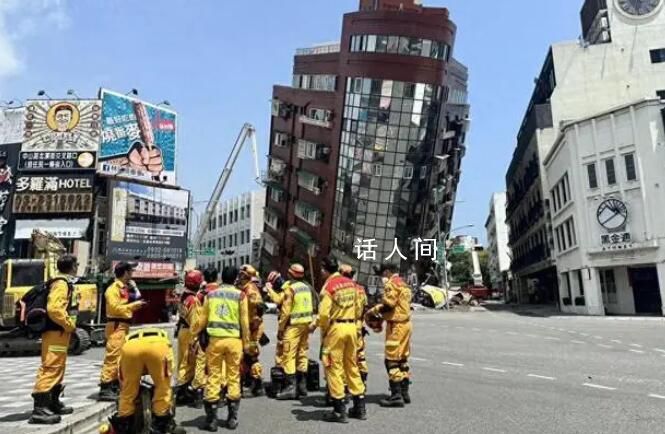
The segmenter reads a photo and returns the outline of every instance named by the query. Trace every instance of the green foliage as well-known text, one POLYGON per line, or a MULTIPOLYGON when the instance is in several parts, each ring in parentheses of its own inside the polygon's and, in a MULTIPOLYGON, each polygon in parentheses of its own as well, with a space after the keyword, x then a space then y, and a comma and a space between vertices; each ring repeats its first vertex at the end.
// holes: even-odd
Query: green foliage
POLYGON ((453 283, 464 284, 472 281, 473 268, 471 254, 470 252, 464 252, 462 253, 450 253, 448 256, 448 261, 451 265, 450 274, 450 278, 453 283))
POLYGON ((489 267, 489 253, 485 250, 478 252, 481 271, 483 278, 483 285, 487 288, 491 288, 491 279, 489 267))

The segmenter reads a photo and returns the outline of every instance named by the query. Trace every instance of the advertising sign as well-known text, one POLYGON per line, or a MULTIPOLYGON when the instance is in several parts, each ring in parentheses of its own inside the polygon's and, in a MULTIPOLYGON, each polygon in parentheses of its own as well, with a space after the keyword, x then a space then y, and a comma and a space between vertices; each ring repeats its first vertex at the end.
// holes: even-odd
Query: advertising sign
POLYGON ((176 183, 175 161, 176 153, 176 113, 164 107, 153 105, 131 97, 102 89, 99 94, 103 102, 102 119, 102 138, 99 158, 100 162, 99 169, 100 173, 115 174, 141 179, 147 179, 172 185, 176 183))
POLYGON ((0 258, 7 256, 11 243, 14 238, 14 221, 11 217, 12 208, 9 204, 14 190, 16 169, 20 148, 20 144, 15 143, 10 145, 0 145, 0 258))
MULTIPOLYGON (((146 279, 157 279, 174 277, 176 270, 175 263, 157 262, 138 262, 133 274, 133 278, 146 279)), ((113 261, 112 268, 114 268, 121 261, 113 261)))
POLYGON ((47 100, 28 101, 25 112, 25 123, 19 168, 23 170, 65 169, 95 169, 96 157, 99 146, 101 130, 101 102, 97 100, 75 100, 69 101, 47 100))
POLYGON ((17 177, 13 202, 13 212, 17 214, 71 214, 92 212, 93 206, 93 180, 94 174, 43 175, 24 175, 17 177))
POLYGON ((25 111, 24 106, 19 108, 12 108, 0 109, 0 144, 22 143, 23 138, 25 111))
POLYGON ((136 183, 113 180, 109 184, 110 218, 107 256, 113 260, 145 261, 150 262, 176 262, 183 263, 186 257, 187 245, 187 221, 189 202, 189 191, 148 186, 136 183))

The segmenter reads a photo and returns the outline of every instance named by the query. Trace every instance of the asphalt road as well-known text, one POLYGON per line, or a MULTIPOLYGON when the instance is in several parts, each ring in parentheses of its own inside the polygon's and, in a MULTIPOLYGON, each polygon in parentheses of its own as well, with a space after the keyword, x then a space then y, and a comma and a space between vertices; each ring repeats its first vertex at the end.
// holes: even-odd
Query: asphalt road
MULTIPOLYGON (((368 391, 368 421, 352 421, 344 427, 320 421, 325 410, 313 405, 314 397, 302 401, 280 402, 264 398, 248 398, 241 402, 239 432, 310 433, 356 432, 483 433, 661 433, 665 420, 665 389, 662 366, 665 361, 664 321, 660 319, 627 321, 608 318, 562 317, 538 317, 501 311, 497 312, 422 312, 416 314, 411 362, 413 375, 412 396, 413 404, 403 409, 382 409, 377 403, 388 390, 383 361, 382 336, 372 335, 368 343, 368 357, 371 370, 368 391)), ((190 432, 199 433, 197 427, 203 420, 203 411, 179 407, 177 418, 190 432)), ((272 364, 273 344, 264 349, 262 358, 266 372, 272 364)), ((311 346, 310 355, 314 358, 318 351, 318 336, 311 346)), ((269 317, 268 329, 274 335, 274 317, 269 317)))

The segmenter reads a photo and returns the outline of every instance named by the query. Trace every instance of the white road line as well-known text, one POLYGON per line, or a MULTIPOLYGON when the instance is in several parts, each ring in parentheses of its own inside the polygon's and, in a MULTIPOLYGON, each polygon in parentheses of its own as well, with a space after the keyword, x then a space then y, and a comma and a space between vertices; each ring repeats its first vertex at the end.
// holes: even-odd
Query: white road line
POLYGON ((661 399, 665 399, 665 396, 656 394, 649 394, 648 396, 652 398, 661 399))
POLYGON ((497 329, 489 329, 490 334, 491 333, 493 333, 497 332, 497 329))
POLYGON ((465 365, 461 363, 447 362, 440 362, 444 365, 458 367, 462 367, 465 365))
POLYGON ((531 338, 535 338, 538 336, 531 334, 524 334, 524 336, 531 338))
POLYGON ((545 376, 534 374, 528 374, 527 376, 532 378, 536 378, 541 379, 552 381, 556 380, 556 378, 554 377, 545 376))
POLYGON ((478 328, 472 328, 472 331, 477 332, 482 331, 478 328))
POLYGON ((562 340, 560 338, 556 337, 546 337, 543 339, 547 340, 558 341, 562 340))
POLYGON ((595 384, 591 383, 583 383, 583 386, 597 389, 608 390, 616 390, 616 388, 605 386, 595 384))
POLYGON ((630 344, 631 347, 638 348, 642 348, 642 345, 638 344, 630 344))
POLYGON ((654 348, 654 352, 655 351, 662 353, 665 353, 665 350, 658 348, 654 348))
POLYGON ((596 345, 602 348, 608 349, 612 349, 613 347, 614 346, 603 344, 598 344, 596 345))
POLYGON ((572 340, 569 342, 576 344, 585 344, 585 342, 577 340, 572 340))
POLYGON ((428 362, 429 360, 427 359, 415 357, 412 356, 408 358, 411 359, 409 360, 424 362, 428 362))
POLYGON ((614 339, 612 340, 610 341, 617 344, 621 344, 623 342, 621 341, 616 339, 614 339))
POLYGON ((573 334, 577 334, 577 332, 572 330, 569 330, 568 333, 573 334))
POLYGON ((505 373, 508 371, 501 369, 494 368, 488 367, 483 367, 482 369, 486 371, 501 373, 505 373))
POLYGON ((587 337, 590 335, 587 333, 580 333, 581 336, 587 337))
POLYGON ((518 333, 512 331, 508 331, 507 334, 510 335, 517 335, 518 333))
POLYGON ((629 351, 635 353, 640 354, 644 354, 645 352, 641 350, 629 349, 629 351))

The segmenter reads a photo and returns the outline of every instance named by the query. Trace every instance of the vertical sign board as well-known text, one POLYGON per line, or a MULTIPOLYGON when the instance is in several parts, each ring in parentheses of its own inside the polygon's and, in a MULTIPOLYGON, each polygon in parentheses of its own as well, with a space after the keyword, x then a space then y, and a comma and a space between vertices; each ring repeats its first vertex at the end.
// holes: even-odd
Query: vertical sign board
POLYGON ((107 174, 120 174, 124 177, 155 181, 170 185, 176 185, 176 113, 166 107, 153 105, 134 98, 107 90, 101 88, 100 97, 103 102, 102 127, 99 172, 107 174))
POLYGON ((0 145, 17 143, 21 143, 23 139, 24 126, 25 110, 24 106, 19 108, 8 108, 0 110, 0 145))
POLYGON ((19 168, 24 171, 95 169, 101 131, 101 102, 97 100, 73 100, 69 101, 47 100, 33 100, 27 102, 25 113, 25 122, 19 168))
POLYGON ((12 243, 14 239, 14 230, 15 220, 12 216, 11 201, 15 186, 15 176, 21 144, 17 143, 13 144, 0 144, 0 260, 10 256, 12 243))
POLYGON ((189 198, 189 191, 150 186, 137 183, 112 180, 109 184, 110 212, 111 219, 107 247, 107 257, 112 261, 117 260, 149 262, 174 263, 183 264, 186 258, 187 248, 187 226, 189 198))

